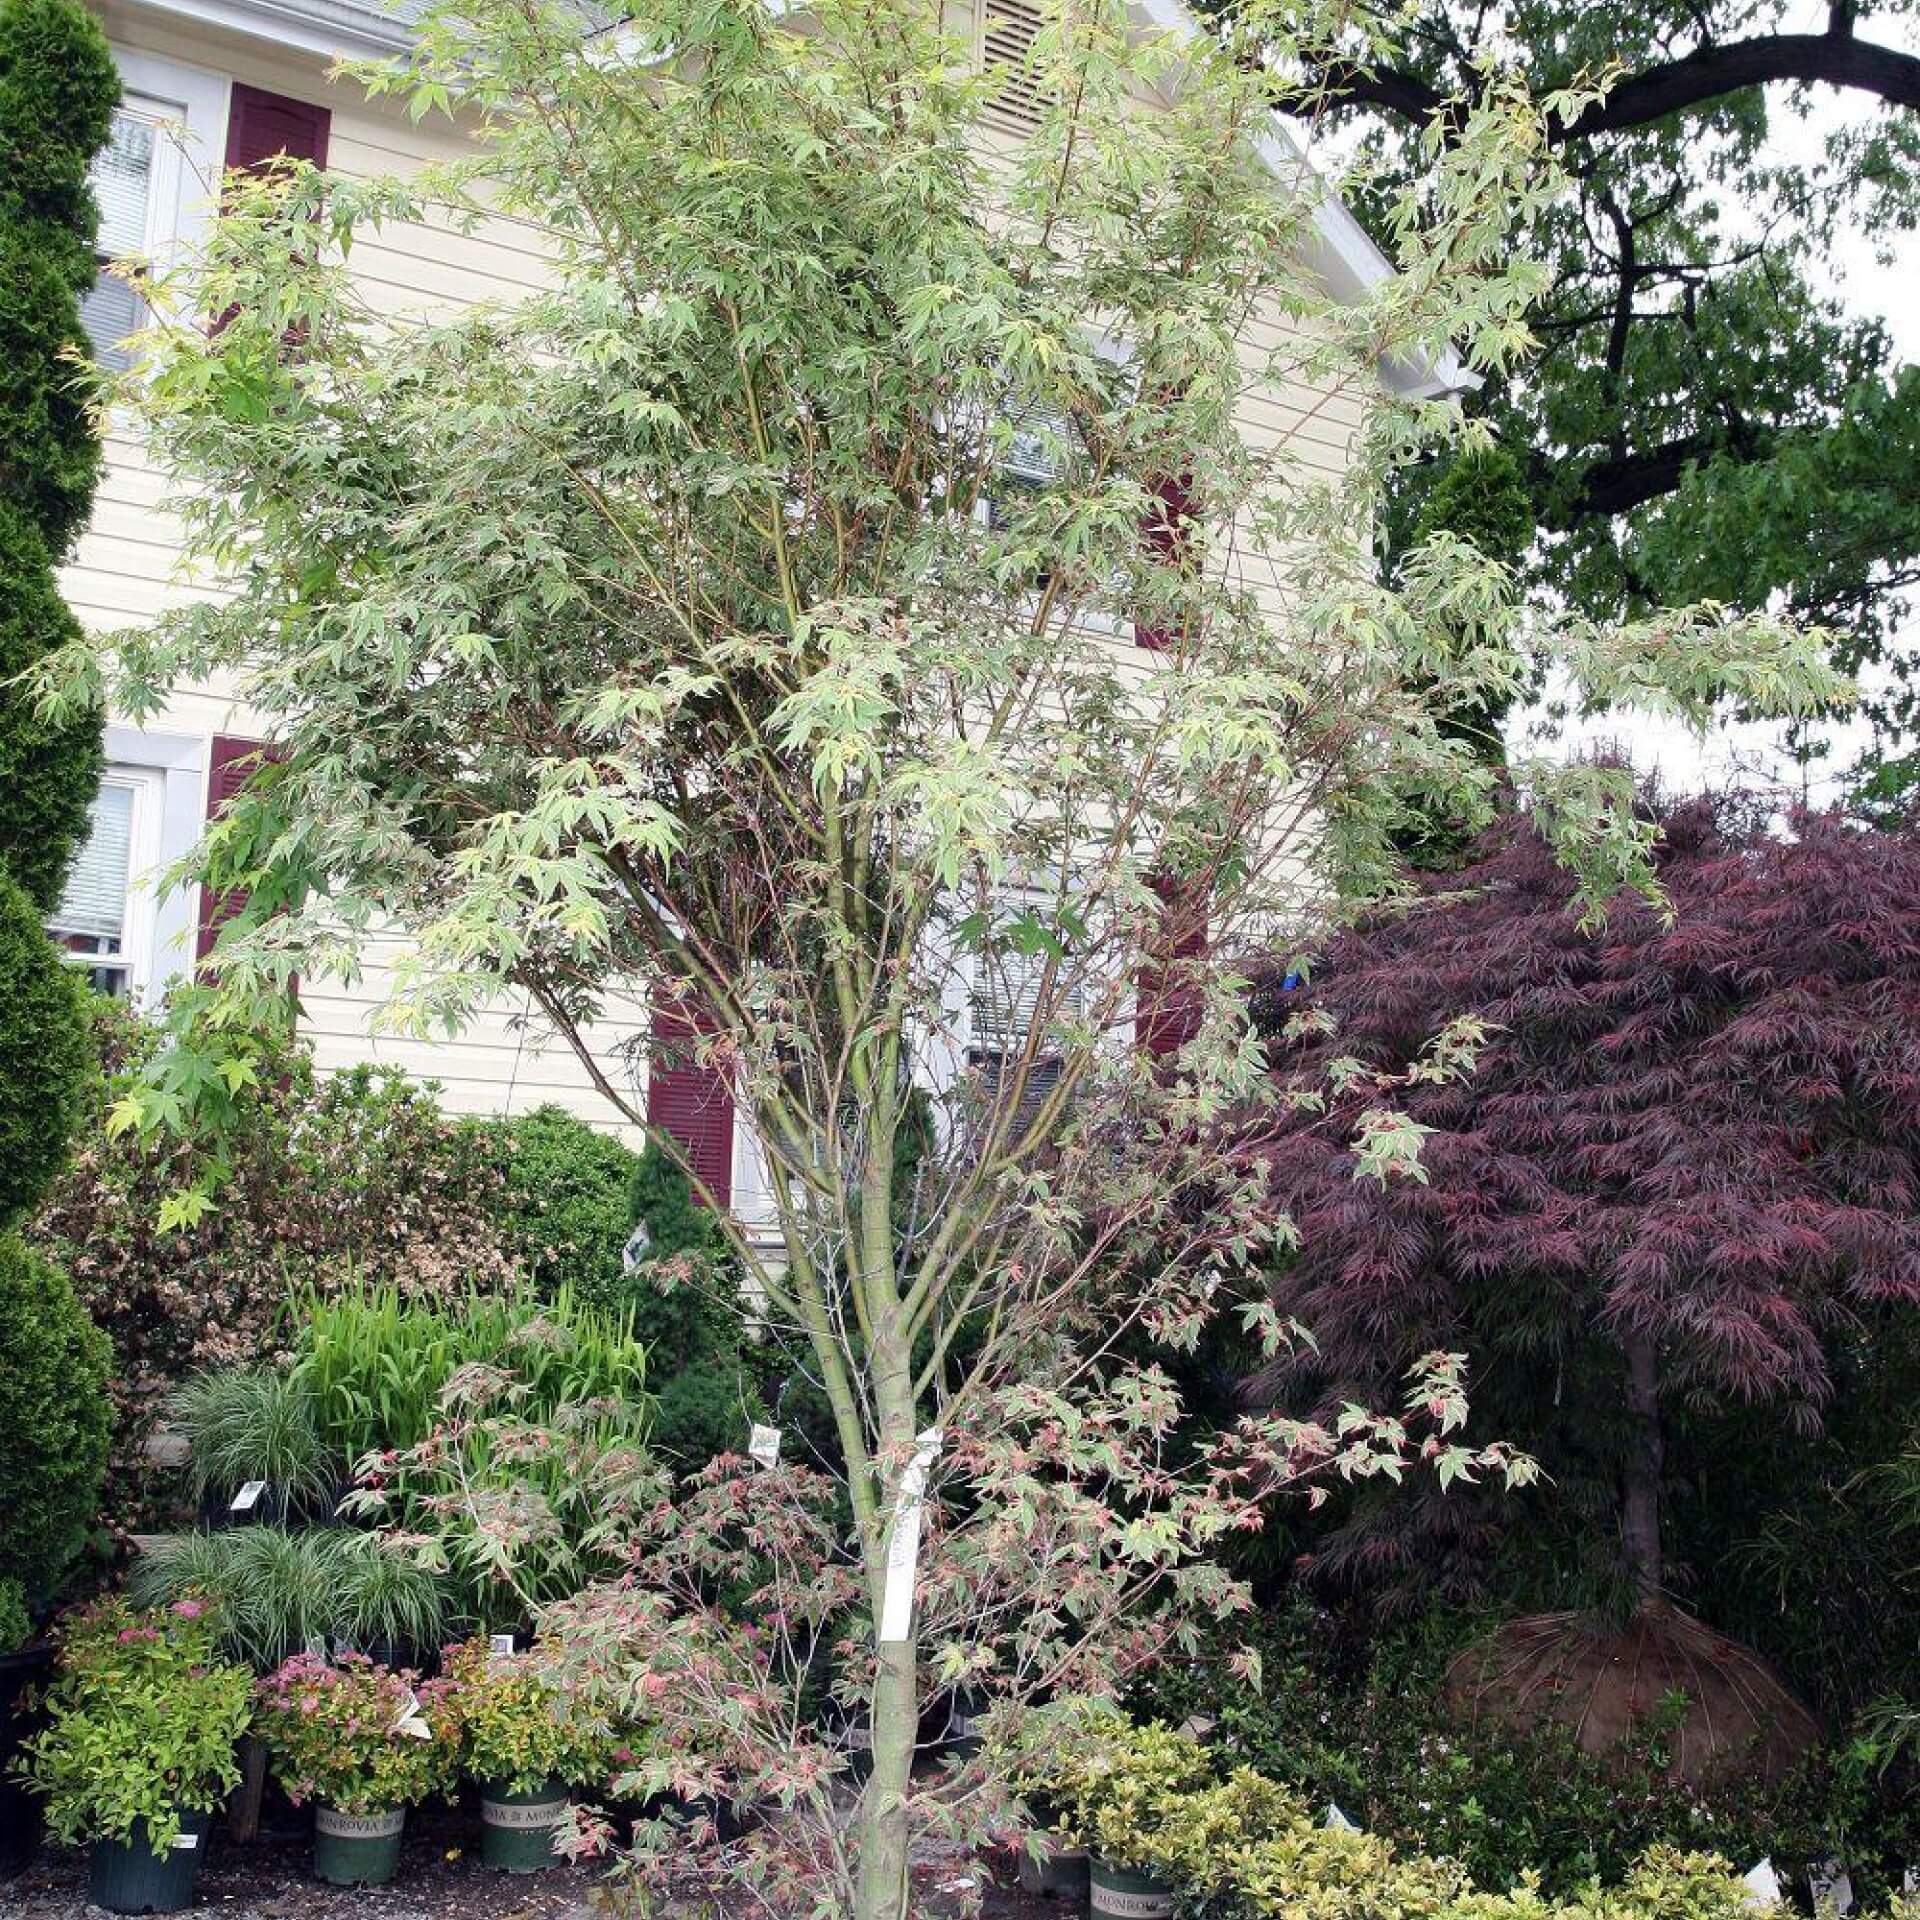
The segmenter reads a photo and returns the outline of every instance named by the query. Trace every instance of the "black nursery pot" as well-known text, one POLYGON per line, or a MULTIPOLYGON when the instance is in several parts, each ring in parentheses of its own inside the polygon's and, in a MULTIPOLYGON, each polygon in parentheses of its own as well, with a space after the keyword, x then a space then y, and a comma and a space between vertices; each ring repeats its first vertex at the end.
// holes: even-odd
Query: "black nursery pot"
POLYGON ((209 1813, 184 1814, 179 1840, 163 1853, 156 1854, 147 1843, 145 1824, 137 1821, 127 1842, 98 1840, 91 1847, 89 1861, 89 1899, 96 1905, 116 1913, 132 1915, 175 1912, 191 1905, 212 1819, 209 1813))
POLYGON ((27 1689, 43 1685, 52 1672, 52 1645, 43 1643, 0 1656, 0 1879, 21 1872, 37 1853, 44 1830, 39 1799, 12 1772, 12 1763, 19 1757, 25 1739, 36 1729, 40 1715, 25 1704, 27 1689))
POLYGON ((218 1532, 249 1525, 283 1525, 289 1518, 284 1497, 278 1489, 268 1483, 246 1506, 234 1507, 233 1500, 238 1496, 209 1489, 200 1502, 200 1520, 203 1531, 218 1532))

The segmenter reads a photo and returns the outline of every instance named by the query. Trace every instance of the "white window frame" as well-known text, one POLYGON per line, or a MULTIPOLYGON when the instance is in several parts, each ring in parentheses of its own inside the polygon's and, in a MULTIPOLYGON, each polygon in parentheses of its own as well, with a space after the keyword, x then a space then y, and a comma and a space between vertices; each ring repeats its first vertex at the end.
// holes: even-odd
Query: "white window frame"
POLYGON ((165 807, 165 775, 160 769, 110 762, 103 774, 99 789, 120 788, 130 792, 128 863, 117 952, 91 952, 69 947, 57 913, 48 922, 66 962, 90 973, 124 973, 127 983, 121 997, 137 1004, 153 990, 157 919, 152 882, 161 864, 165 807))
POLYGON ((217 210, 223 168, 232 82, 228 75, 112 43, 111 52, 122 81, 123 95, 117 111, 135 116, 156 129, 142 249, 138 256, 159 276, 170 272, 194 251, 205 238, 217 210))

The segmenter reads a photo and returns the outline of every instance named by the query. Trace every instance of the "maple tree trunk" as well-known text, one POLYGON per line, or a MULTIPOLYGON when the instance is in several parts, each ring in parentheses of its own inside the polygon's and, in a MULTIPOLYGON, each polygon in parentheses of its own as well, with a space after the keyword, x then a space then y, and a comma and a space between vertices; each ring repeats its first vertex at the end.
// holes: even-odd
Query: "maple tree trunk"
POLYGON ((1656 1343, 1650 1335, 1634 1334, 1626 1341, 1627 1385, 1626 1399, 1631 1429, 1623 1478, 1622 1542, 1638 1608, 1645 1608, 1660 1599, 1664 1578, 1659 1502, 1665 1452, 1660 1419, 1656 1343))
MULTIPOLYGON (((859 1808, 855 1920, 908 1920, 911 1832, 907 1806, 918 1727, 917 1648, 911 1623, 906 1640, 878 1642, 876 1671, 870 1707, 871 1770, 859 1808)), ((888 1500, 868 1545, 870 1586, 876 1635, 880 1630, 887 1580, 888 1547, 898 1512, 899 1477, 915 1446, 916 1414, 910 1351, 890 1303, 877 1314, 870 1362, 879 1457, 894 1463, 888 1500)), ((864 1252, 864 1266, 891 1271, 886 1243, 877 1235, 864 1252)), ((885 1219, 886 1188, 877 1179, 869 1196, 871 1218, 885 1219)))

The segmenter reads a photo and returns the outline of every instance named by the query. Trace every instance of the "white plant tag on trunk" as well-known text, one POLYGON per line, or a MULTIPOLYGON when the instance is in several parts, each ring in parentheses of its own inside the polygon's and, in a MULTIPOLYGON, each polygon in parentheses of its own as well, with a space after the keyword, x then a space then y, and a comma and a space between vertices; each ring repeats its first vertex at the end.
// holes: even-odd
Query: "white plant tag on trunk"
POLYGON ((771 1468, 778 1465, 782 1437, 780 1428, 754 1423, 751 1429, 748 1453, 763 1468, 771 1468))
POLYGON ((1809 1890, 1817 1913, 1825 1905, 1840 1915, 1849 1915, 1855 1907, 1855 1895, 1847 1865, 1836 1856, 1810 1863, 1808 1871, 1809 1890))
POLYGON ((235 1513, 251 1511, 267 1488, 268 1482, 264 1479, 255 1479, 244 1483, 235 1494, 230 1504, 230 1511, 235 1513))
POLYGON ((1761 1859, 1742 1876, 1746 1903, 1751 1906, 1761 1908, 1778 1904, 1782 1897, 1782 1887, 1769 1855, 1761 1859))
POLYGON ((1329 1801, 1324 1822, 1324 1827, 1331 1830, 1359 1832, 1359 1827, 1337 1804, 1329 1801))
POLYGON ((932 1427, 917 1436, 917 1450, 901 1478, 887 1556, 887 1567, 878 1637, 880 1643, 904 1643, 909 1639, 923 1515, 924 1491, 928 1473, 942 1446, 942 1433, 932 1427))

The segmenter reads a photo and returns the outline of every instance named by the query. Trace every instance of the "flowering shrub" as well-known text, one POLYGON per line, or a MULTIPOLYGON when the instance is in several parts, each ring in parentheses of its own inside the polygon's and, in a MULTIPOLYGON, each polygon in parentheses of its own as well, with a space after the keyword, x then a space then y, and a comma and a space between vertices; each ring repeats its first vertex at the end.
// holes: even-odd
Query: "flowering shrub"
POLYGON ((513 1793, 531 1792, 553 1778, 575 1785, 604 1779, 612 1763, 614 1744, 607 1730, 560 1693, 537 1664, 525 1655, 494 1656, 482 1637, 450 1651, 445 1662, 445 1692, 438 1697, 458 1723, 461 1760, 469 1776, 513 1793))
POLYGON ((217 1660, 212 1619, 201 1602, 185 1598, 164 1611, 141 1612, 114 1596, 71 1618, 62 1631, 57 1676, 48 1696, 48 1727, 26 1744, 30 1776, 46 1798, 48 1826, 61 1841, 126 1840, 143 1823, 148 1846, 158 1853, 171 1846, 186 1812, 211 1811, 240 1776, 232 1748, 249 1721, 252 1682, 245 1669, 217 1660))
POLYGON ((333 1664, 313 1654, 295 1655, 258 1684, 256 1726, 268 1745, 275 1776, 295 1805, 313 1799, 341 1813, 365 1815, 414 1804, 450 1782, 457 1770, 460 1731, 445 1703, 446 1683, 427 1683, 417 1690, 410 1676, 349 1653, 333 1664))
POLYGON ((75 1141, 71 1163, 25 1234, 66 1269, 82 1303, 112 1342, 114 1439, 106 1501, 108 1520, 125 1527, 171 1518, 172 1486, 157 1480, 143 1449, 173 1388, 211 1368, 270 1366, 284 1357, 286 1302, 296 1288, 331 1295, 351 1280, 392 1284, 408 1297, 434 1299, 506 1285, 514 1273, 507 1232, 492 1215, 501 1180, 498 1145, 489 1132, 443 1117, 430 1094, 392 1070, 359 1069, 321 1081, 305 1046, 287 1045, 267 1058, 230 1143, 232 1182, 219 1208, 174 1224, 165 1210, 192 1178, 189 1150, 110 1128, 115 1107, 161 1044, 157 1029, 115 1006, 101 1006, 99 1042, 105 1076, 96 1107, 75 1141))

